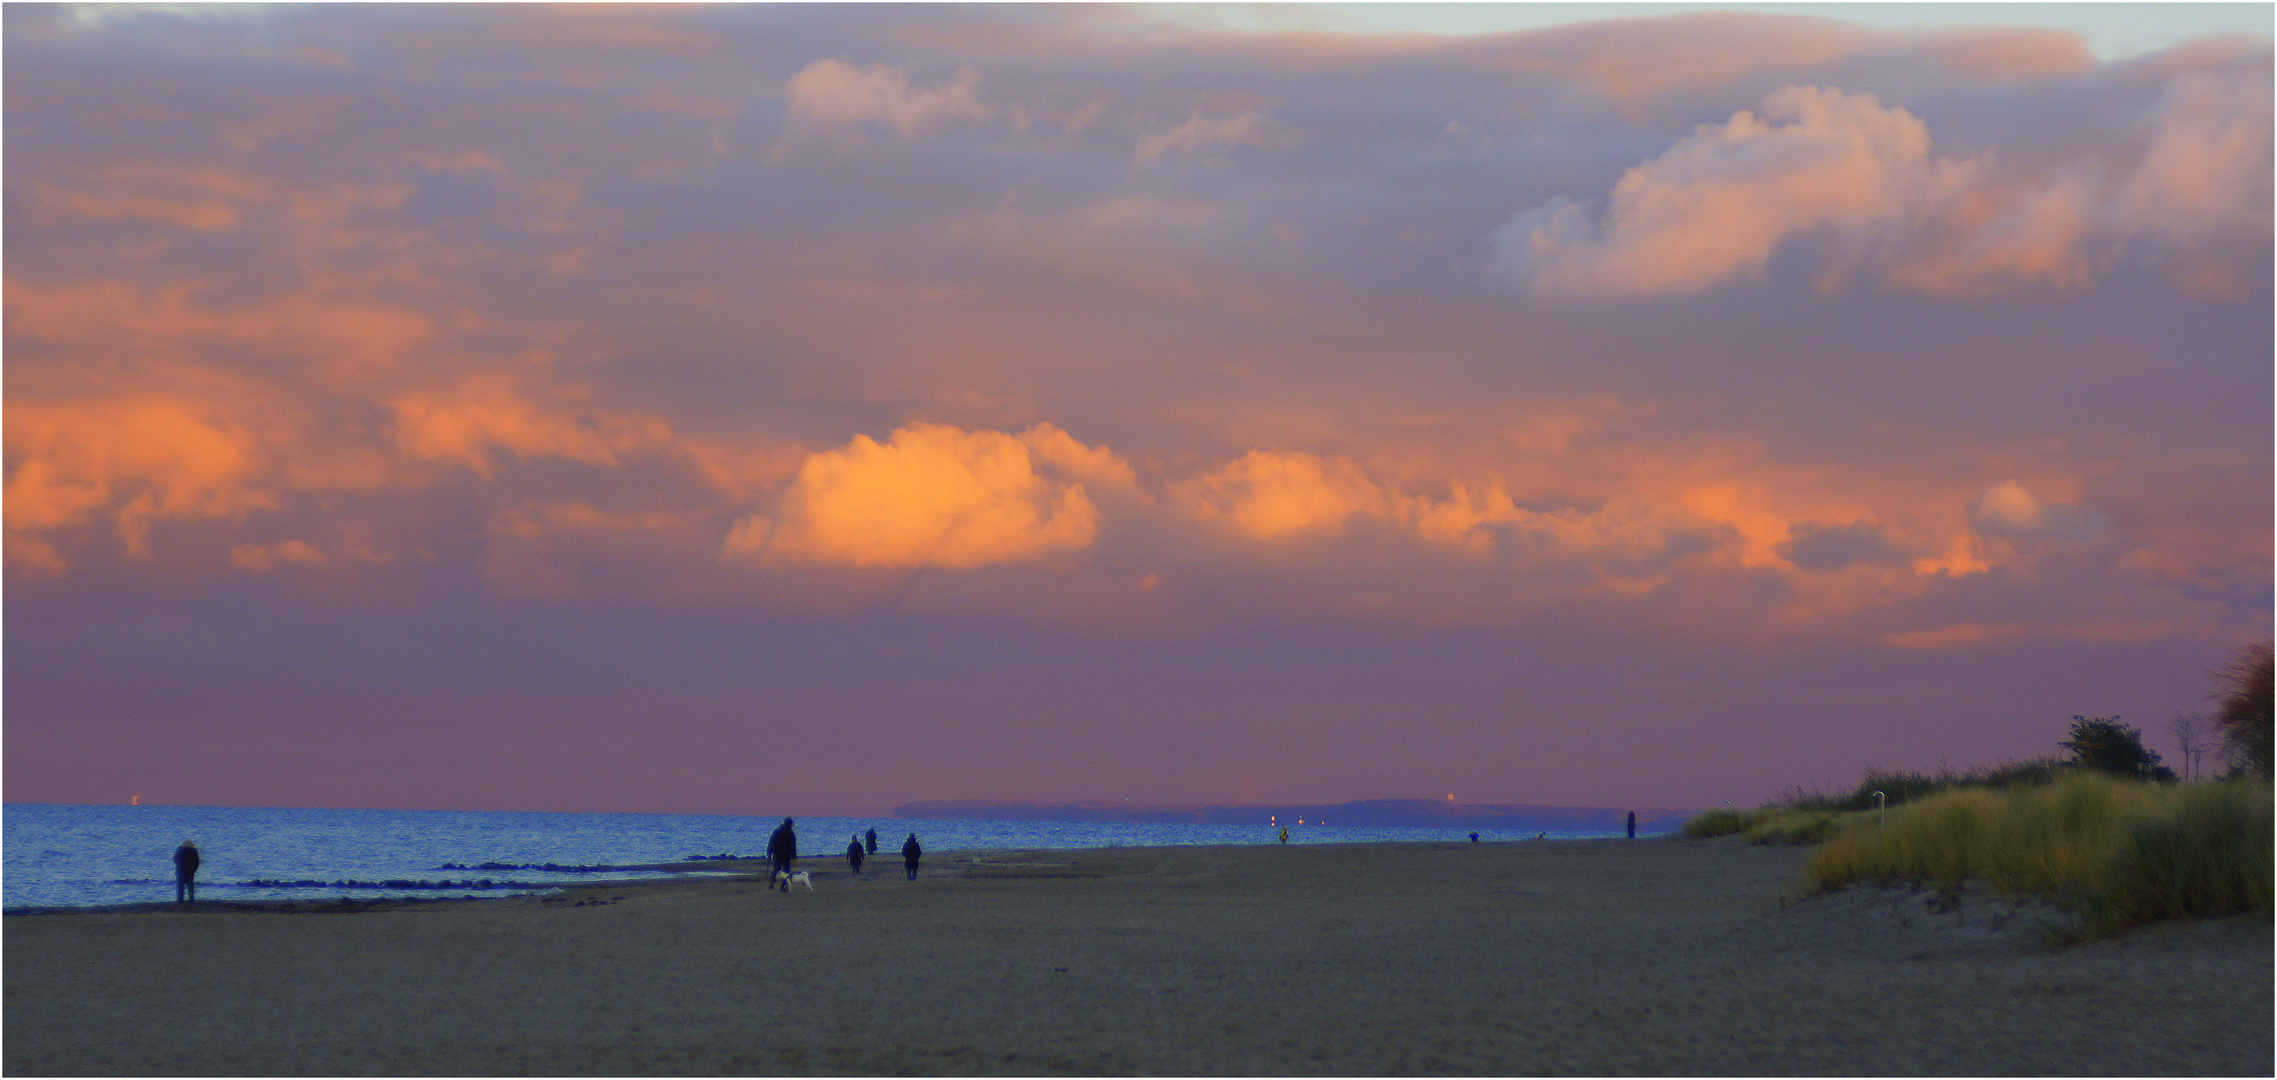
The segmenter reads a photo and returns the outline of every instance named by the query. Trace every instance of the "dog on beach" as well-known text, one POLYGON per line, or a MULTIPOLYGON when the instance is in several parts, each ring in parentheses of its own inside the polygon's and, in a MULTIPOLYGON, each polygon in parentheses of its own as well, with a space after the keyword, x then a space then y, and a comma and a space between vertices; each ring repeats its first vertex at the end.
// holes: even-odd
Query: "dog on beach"
POLYGON ((795 873, 779 871, 775 875, 775 882, 783 891, 788 892, 792 884, 804 885, 809 892, 813 891, 809 872, 801 871, 795 873))

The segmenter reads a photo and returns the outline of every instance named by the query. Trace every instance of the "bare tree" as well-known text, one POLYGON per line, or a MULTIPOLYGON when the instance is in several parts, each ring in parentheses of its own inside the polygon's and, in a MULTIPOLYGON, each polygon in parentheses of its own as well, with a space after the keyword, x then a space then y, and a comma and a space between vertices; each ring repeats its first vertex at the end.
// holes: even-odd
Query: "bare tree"
POLYGON ((2207 748, 2212 731, 2211 723, 2204 715, 2191 713, 2175 713, 2165 725, 2175 737, 2185 780, 2196 779, 2199 774, 2199 760, 2207 748))

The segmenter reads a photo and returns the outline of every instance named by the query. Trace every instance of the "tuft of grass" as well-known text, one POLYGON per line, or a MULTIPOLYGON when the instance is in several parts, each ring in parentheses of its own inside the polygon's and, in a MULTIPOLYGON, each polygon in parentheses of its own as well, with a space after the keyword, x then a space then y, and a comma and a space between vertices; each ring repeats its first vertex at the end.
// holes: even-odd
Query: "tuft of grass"
POLYGON ((2083 918, 2089 936, 2113 933, 2159 919, 2272 911, 2272 808, 2269 784, 2254 779, 2169 786, 2090 774, 2072 774, 2048 785, 1997 792, 1981 789, 1954 790, 1891 811, 1886 826, 1876 826, 1871 815, 1829 837, 1804 870, 1812 890, 1824 893, 1852 883, 1917 883, 1951 891, 1976 878, 2005 893, 2045 895, 2083 918))
POLYGON ((1774 810, 1760 811, 1755 821, 1743 832, 1750 843, 1800 845, 1821 843, 1845 827, 1852 816, 1825 810, 1774 810))
POLYGON ((1688 820, 1682 834, 1688 838, 1703 839, 1744 832, 1754 824, 1759 812, 1740 810, 1726 807, 1706 811, 1688 820))
POLYGON ((1707 811, 1689 820, 1684 829, 1685 837, 1701 839, 1741 833, 1748 842, 1756 844, 1817 844, 1839 832, 1866 815, 1817 808, 1795 809, 1772 806, 1754 810, 1723 808, 1707 811))

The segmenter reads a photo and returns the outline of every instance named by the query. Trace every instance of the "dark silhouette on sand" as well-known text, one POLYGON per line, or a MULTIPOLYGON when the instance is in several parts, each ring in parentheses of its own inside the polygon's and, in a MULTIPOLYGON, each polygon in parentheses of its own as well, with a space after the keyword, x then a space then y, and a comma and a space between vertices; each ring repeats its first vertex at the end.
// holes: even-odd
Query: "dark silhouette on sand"
POLYGON ((876 829, 872 828, 867 830, 865 837, 867 854, 876 855, 878 841, 876 829))
POLYGON ((193 841, 185 839, 172 855, 176 870, 177 904, 195 903, 195 875, 201 863, 200 853, 193 841))
POLYGON ((768 845, 768 855, 773 869, 770 881, 776 881, 785 892, 789 892, 789 881, 779 876, 788 874, 797 856, 794 823, 791 818, 786 818, 771 835, 768 845))
POLYGON ((1627 838, 1633 840, 1636 836, 1636 815, 1633 810, 1628 812, 1626 824, 1627 832, 1627 838))
POLYGON ((852 874, 856 876, 860 875, 865 853, 861 837, 854 837, 847 848, 846 855, 851 867, 852 874))
POLYGON ((914 833, 910 833, 902 848, 902 853, 908 880, 915 880, 917 876, 922 850, 918 840, 914 833))

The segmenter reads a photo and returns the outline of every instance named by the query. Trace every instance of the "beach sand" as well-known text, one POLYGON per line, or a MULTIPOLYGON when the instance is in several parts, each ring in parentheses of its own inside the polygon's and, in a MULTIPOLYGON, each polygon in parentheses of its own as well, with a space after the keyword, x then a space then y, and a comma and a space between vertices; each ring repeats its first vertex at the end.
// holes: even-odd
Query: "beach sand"
POLYGON ((751 879, 599 886, 541 898, 377 905, 356 910, 137 910, 12 916, 5 920, 5 1071, 12 1075, 197 1074, 1781 1074, 2270 1074, 2273 1070, 2271 925, 2254 917, 2168 925, 2064 950, 2040 943, 2034 911, 1978 898, 1944 911, 1931 894, 1863 889, 1792 903, 1806 850, 1669 838, 1637 841, 1284 846, 960 853, 929 857, 919 882, 904 881, 898 858, 879 858, 856 880, 842 858, 805 859, 815 890, 780 894, 751 879))

